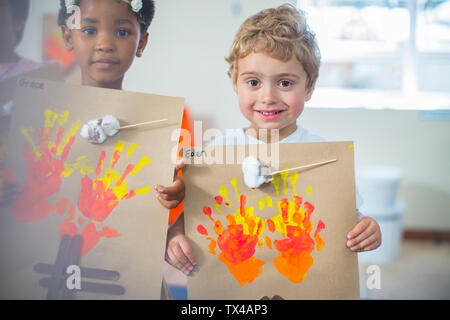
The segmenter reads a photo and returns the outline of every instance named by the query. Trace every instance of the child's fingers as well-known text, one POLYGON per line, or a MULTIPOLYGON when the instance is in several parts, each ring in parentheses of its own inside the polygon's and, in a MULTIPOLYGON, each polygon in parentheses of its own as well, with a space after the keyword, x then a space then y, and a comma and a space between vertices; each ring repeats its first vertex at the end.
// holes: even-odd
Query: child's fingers
POLYGON ((177 172, 182 169, 185 168, 186 164, 186 158, 184 158, 177 160, 177 161, 175 165, 175 171, 177 172))
POLYGON ((159 193, 158 191, 157 196, 159 196, 162 200, 167 201, 177 200, 176 199, 173 195, 170 195, 166 193, 159 193))
POLYGON ((184 193, 173 196, 171 196, 157 192, 156 195, 156 196, 158 200, 165 208, 170 209, 176 208, 183 200, 184 198, 184 193))
POLYGON ((158 193, 160 193, 163 199, 166 200, 182 199, 184 198, 185 188, 184 183, 182 180, 178 179, 173 182, 173 184, 167 187, 166 187, 160 185, 156 185, 155 188, 158 193))
POLYGON ((182 250, 184 254, 189 260, 192 266, 195 266, 197 263, 196 258, 193 252, 189 243, 185 237, 182 238, 179 243, 182 250))
POLYGON ((350 250, 355 251, 366 251, 371 250, 378 246, 377 244, 378 242, 378 236, 374 231, 374 233, 369 236, 370 237, 365 238, 358 242, 354 244, 350 247, 350 250))
POLYGON ((368 226, 364 231, 359 234, 354 238, 351 239, 347 241, 347 247, 351 248, 352 247, 357 245, 361 242, 373 235, 376 231, 368 226))
POLYGON ((382 241, 381 242, 381 238, 378 237, 377 240, 370 244, 366 247, 365 246, 364 251, 368 251, 376 249, 380 246, 382 241))
POLYGON ((192 271, 194 267, 189 260, 184 254, 183 251, 180 246, 179 243, 176 243, 170 247, 172 255, 171 256, 172 261, 174 261, 177 268, 185 274, 187 275, 192 271))
POLYGON ((181 200, 170 200, 170 201, 162 199, 161 195, 159 194, 156 195, 156 196, 158 200, 165 208, 169 209, 173 209, 177 207, 180 204, 181 200))
POLYGON ((166 255, 166 259, 171 265, 180 270, 181 270, 185 267, 184 266, 177 258, 171 245, 167 250, 166 255))
POLYGON ((354 251, 367 251, 375 249, 381 244, 381 232, 378 223, 372 218, 368 217, 364 217, 354 228, 348 235, 347 247, 354 251))
POLYGON ((184 268, 183 264, 179 261, 178 260, 172 250, 172 249, 169 248, 167 251, 166 256, 166 261, 174 267, 183 272, 184 274, 184 268))
POLYGON ((347 237, 349 240, 353 239, 359 235, 366 230, 370 223, 370 219, 366 218, 363 218, 362 220, 358 222, 354 228, 348 233, 347 237))
POLYGON ((157 192, 156 196, 158 196, 163 200, 168 201, 172 201, 176 200, 181 202, 184 198, 185 194, 184 191, 180 191, 182 192, 174 192, 176 193, 170 192, 172 193, 157 192))
POLYGON ((170 187, 166 187, 158 185, 155 186, 156 196, 162 205, 168 209, 172 209, 178 206, 184 199, 185 195, 185 191, 184 184, 181 180, 176 180, 170 187))
POLYGON ((173 251, 174 255, 178 262, 178 266, 179 264, 181 266, 180 270, 186 275, 188 275, 193 268, 193 267, 189 260, 183 253, 183 252, 178 244, 177 245, 173 247, 173 251))
POLYGON ((370 251, 375 249, 379 247, 381 243, 381 241, 380 240, 376 240, 374 241, 370 244, 366 245, 360 249, 358 250, 361 251, 370 251))

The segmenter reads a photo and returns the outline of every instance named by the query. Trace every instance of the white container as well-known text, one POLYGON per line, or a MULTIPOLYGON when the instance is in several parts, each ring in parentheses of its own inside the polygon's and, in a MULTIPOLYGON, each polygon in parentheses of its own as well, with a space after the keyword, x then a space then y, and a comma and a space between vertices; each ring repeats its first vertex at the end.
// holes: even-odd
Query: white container
POLYGON ((365 211, 372 212, 388 212, 394 209, 396 201, 398 185, 402 175, 399 169, 391 167, 381 166, 373 166, 369 167, 364 167, 356 172, 356 185, 363 199, 363 203, 360 209, 361 212, 365 211))
POLYGON ((367 263, 385 263, 393 261, 398 257, 401 247, 403 232, 403 218, 406 207, 402 202, 397 202, 392 210, 383 212, 381 211, 372 212, 368 211, 361 211, 362 214, 374 218, 379 224, 382 236, 382 244, 376 249, 371 251, 358 253, 358 258, 360 262, 367 263))

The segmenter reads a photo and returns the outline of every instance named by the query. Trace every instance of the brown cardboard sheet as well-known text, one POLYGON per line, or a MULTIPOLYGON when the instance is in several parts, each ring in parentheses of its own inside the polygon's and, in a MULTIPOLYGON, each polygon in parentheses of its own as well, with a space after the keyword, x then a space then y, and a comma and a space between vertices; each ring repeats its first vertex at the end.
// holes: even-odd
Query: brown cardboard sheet
POLYGON ((353 143, 348 141, 338 142, 308 143, 289 143, 276 145, 216 146, 184 150, 184 156, 188 157, 189 163, 183 175, 186 187, 185 210, 185 231, 199 262, 192 275, 188 277, 188 299, 259 299, 265 296, 279 295, 285 299, 359 299, 359 288, 357 254, 350 251, 346 246, 346 235, 357 222, 355 199, 354 164, 353 143), (242 160, 250 154, 262 163, 281 170, 333 159, 337 161, 316 167, 275 175, 273 180, 255 189, 248 188, 243 181, 242 160))
POLYGON ((9 137, 6 166, 12 179, 22 187, 22 192, 11 206, 1 208, 0 239, 2 265, 0 271, 0 296, 5 299, 54 299, 65 298, 88 299, 160 299, 169 209, 164 208, 156 198, 154 188, 156 184, 171 185, 174 175, 174 162, 171 158, 178 142, 177 128, 180 128, 184 102, 181 98, 79 86, 28 78, 19 78, 9 137), (169 119, 164 122, 121 130, 102 144, 92 144, 80 136, 81 126, 90 120, 100 118, 106 115, 112 115, 119 119, 122 126, 160 119, 169 119), (70 265, 80 266, 82 287, 73 289, 75 271, 66 269, 70 265))

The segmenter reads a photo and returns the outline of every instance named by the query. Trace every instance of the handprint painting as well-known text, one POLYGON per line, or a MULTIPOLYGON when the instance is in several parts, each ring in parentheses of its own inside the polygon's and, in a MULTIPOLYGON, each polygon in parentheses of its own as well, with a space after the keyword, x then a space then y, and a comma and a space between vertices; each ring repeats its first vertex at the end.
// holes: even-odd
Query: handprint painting
MULTIPOLYGON (((60 230, 55 230, 61 237, 67 234, 71 236, 80 234, 82 238, 81 257, 93 248, 101 238, 109 238, 121 236, 118 230, 107 226, 97 229, 97 224, 104 222, 114 210, 120 201, 130 199, 139 194, 146 194, 150 192, 151 186, 129 190, 126 181, 128 175, 133 176, 150 163, 151 159, 144 155, 136 165, 130 164, 126 165, 122 174, 117 170, 116 166, 124 151, 125 145, 124 141, 118 141, 109 162, 109 168, 105 170, 106 154, 103 150, 99 152, 98 162, 95 169, 86 164, 86 156, 80 156, 75 163, 71 164, 66 161, 71 148, 75 141, 78 130, 81 126, 81 121, 76 121, 70 125, 66 135, 64 126, 69 118, 69 112, 65 110, 59 114, 49 109, 44 109, 45 127, 38 129, 22 127, 21 131, 26 141, 23 146, 23 155, 27 160, 27 180, 23 187, 23 191, 17 198, 12 207, 11 213, 16 217, 19 223, 29 223, 45 219, 48 215, 53 213, 68 218, 61 222, 60 230), (63 197, 53 204, 48 198, 60 193, 62 181, 71 176, 76 169, 80 174, 80 190, 76 207, 67 199, 63 197), (38 131, 39 143, 34 143, 32 133, 38 131), (89 177, 89 173, 95 173, 94 179, 89 177)), ((138 147, 136 143, 132 143, 125 154, 128 159, 138 147)))
MULTIPOLYGON (((67 199, 61 198, 56 205, 56 214, 69 217, 61 223, 60 232, 61 237, 67 234, 71 236, 80 234, 82 238, 81 257, 87 253, 99 242, 101 238, 112 238, 120 236, 120 232, 114 228, 105 226, 98 230, 97 224, 105 222, 112 213, 120 201, 128 200, 139 194, 148 194, 152 188, 149 185, 142 188, 129 190, 127 186, 126 179, 128 175, 134 176, 144 167, 148 165, 151 161, 147 156, 143 156, 136 165, 128 163, 122 175, 115 167, 122 154, 125 145, 123 141, 119 141, 110 160, 110 167, 101 175, 104 170, 106 152, 101 150, 93 180, 86 174, 80 181, 80 190, 77 205, 78 211, 76 211, 74 206, 67 199), (82 213, 76 217, 75 212, 82 213)), ((128 157, 132 155, 137 146, 134 142, 129 148, 127 152, 128 157)))
MULTIPOLYGON (((21 191, 9 206, 0 208, 0 248, 2 264, 0 270, 0 298, 13 299, 44 299, 65 288, 61 283, 56 289, 49 285, 51 279, 65 279, 66 261, 75 261, 82 269, 81 289, 70 296, 76 299, 160 299, 162 287, 153 285, 162 282, 164 260, 155 258, 164 255, 169 213, 158 201, 153 190, 155 184, 168 185, 173 182, 174 164, 171 160, 171 151, 177 148, 178 137, 172 139, 172 132, 181 125, 184 99, 69 85, 44 80, 39 86, 18 86, 6 155, 6 163, 21 191), (80 129, 85 122, 111 113, 126 125, 154 119, 169 119, 166 124, 123 130, 103 143, 95 145, 80 137, 80 129), (83 278, 83 268, 102 274, 114 274, 113 282, 100 285, 90 278, 83 278), (64 242, 68 238, 81 240, 64 242), (64 249, 64 244, 70 243, 69 248, 64 249)), ((20 83, 27 84, 34 80, 27 80, 20 83)))
MULTIPOLYGON (((184 176, 187 191, 185 213, 187 235, 194 243, 193 247, 198 260, 197 272, 188 278, 188 297, 194 299, 259 299, 264 296, 278 295, 286 299, 341 299, 359 298, 359 289, 356 256, 345 248, 345 235, 356 220, 353 174, 353 151, 349 147, 351 142, 330 143, 280 144, 280 170, 337 157, 337 163, 311 169, 281 173, 274 176, 273 180, 256 189, 250 189, 244 183, 240 164, 196 164, 188 167, 184 176)), ((223 151, 225 160, 227 151, 238 155, 237 146, 229 146, 223 151)), ((204 148, 206 153, 215 152, 213 148, 204 148)))
POLYGON ((23 191, 18 197, 13 205, 12 212, 19 222, 29 222, 42 220, 54 210, 54 206, 47 201, 49 197, 59 192, 62 183, 63 177, 68 177, 72 172, 67 169, 71 166, 65 162, 75 139, 76 133, 81 126, 81 122, 77 121, 72 124, 66 133, 64 126, 69 118, 69 111, 63 111, 60 115, 49 109, 44 110, 45 122, 43 128, 21 127, 20 131, 24 135, 25 141, 22 147, 22 155, 27 161, 27 175, 28 179, 23 187, 23 191), (38 142, 34 141, 33 136, 38 136, 38 142), (56 131, 56 139, 52 140, 54 137, 54 131, 56 131))
MULTIPOLYGON (((276 250, 280 255, 272 260, 278 272, 294 283, 299 283, 306 277, 308 269, 312 266, 314 260, 311 256, 311 252, 315 249, 319 252, 325 244, 319 233, 326 226, 320 219, 313 235, 311 234, 312 228, 311 215, 314 210, 314 206, 308 202, 303 203, 302 197, 292 194, 292 201, 285 197, 277 201, 274 208, 273 199, 269 196, 258 199, 258 211, 267 210, 271 212, 278 210, 278 214, 266 219, 255 216, 255 208, 246 206, 246 195, 238 192, 236 187, 236 177, 230 181, 239 200, 239 208, 232 214, 225 214, 234 210, 227 201, 228 206, 222 207, 224 202, 221 195, 215 196, 217 216, 225 215, 227 222, 226 229, 219 219, 214 220, 211 207, 205 206, 203 211, 212 222, 216 239, 210 237, 206 227, 200 223, 197 227, 198 232, 206 236, 206 240, 210 241, 209 254, 216 255, 216 244, 221 252, 219 258, 228 268, 241 286, 250 283, 262 273, 265 262, 254 257, 256 250, 276 250), (282 236, 282 240, 272 240, 271 234, 277 233, 282 236), (264 237, 266 226, 269 234, 264 237)), ((282 184, 286 186, 288 175, 295 191, 295 185, 299 174, 295 171, 292 175, 284 174, 281 177, 282 184)), ((280 177, 275 177, 274 182, 275 190, 279 189, 280 177)), ((224 184, 220 189, 224 195, 228 194, 227 188, 224 184)), ((311 187, 308 187, 308 193, 310 193, 311 187)), ((287 186, 284 191, 287 195, 287 186)))

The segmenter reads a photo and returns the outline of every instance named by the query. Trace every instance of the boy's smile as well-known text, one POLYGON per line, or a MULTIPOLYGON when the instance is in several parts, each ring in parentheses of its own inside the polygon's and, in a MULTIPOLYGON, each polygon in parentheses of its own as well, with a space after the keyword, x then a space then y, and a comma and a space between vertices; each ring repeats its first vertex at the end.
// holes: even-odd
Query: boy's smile
POLYGON ((281 116, 281 114, 286 110, 278 110, 274 109, 276 110, 254 110, 259 113, 262 119, 267 120, 274 120, 281 116))
POLYGON ((293 56, 289 61, 284 62, 259 51, 258 53, 252 53, 238 61, 236 87, 241 112, 251 123, 249 128, 256 129, 279 129, 279 138, 280 140, 288 136, 296 130, 296 121, 302 112, 304 107, 304 102, 309 100, 313 92, 313 88, 307 88, 307 75, 303 68, 301 63, 293 56))
POLYGON ((142 34, 141 27, 136 17, 129 9, 126 3, 113 0, 82 0, 80 4, 81 20, 81 28, 72 30, 63 27, 63 32, 67 48, 74 50, 76 58, 82 72, 82 81, 84 85, 120 89, 126 72, 136 56, 140 56, 147 43, 148 33, 142 34))

